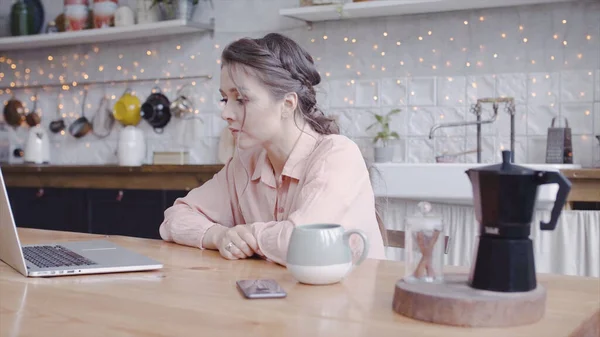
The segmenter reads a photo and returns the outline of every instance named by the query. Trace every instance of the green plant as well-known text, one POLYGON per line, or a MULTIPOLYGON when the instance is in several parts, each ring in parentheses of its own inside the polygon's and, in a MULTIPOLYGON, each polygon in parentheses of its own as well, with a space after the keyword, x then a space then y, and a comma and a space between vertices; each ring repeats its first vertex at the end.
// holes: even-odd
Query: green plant
POLYGON ((373 143, 377 143, 379 141, 383 142, 383 146, 387 146, 388 141, 392 139, 399 139, 398 133, 390 130, 389 121, 390 123, 390 117, 400 112, 400 109, 391 109, 387 114, 383 115, 372 113, 377 121, 372 124, 366 129, 368 130, 376 126, 380 126, 380 130, 373 139, 373 143))

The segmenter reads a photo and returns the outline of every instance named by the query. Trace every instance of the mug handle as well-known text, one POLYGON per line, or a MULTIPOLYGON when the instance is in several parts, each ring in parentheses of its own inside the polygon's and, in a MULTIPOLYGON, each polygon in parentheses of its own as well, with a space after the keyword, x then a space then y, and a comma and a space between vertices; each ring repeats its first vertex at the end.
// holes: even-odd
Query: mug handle
POLYGON ((364 248, 362 253, 358 260, 354 263, 354 266, 357 266, 361 264, 366 258, 368 254, 369 250, 368 239, 364 231, 357 229, 350 229, 345 232, 343 238, 344 236, 345 243, 350 247, 349 241, 350 237, 352 234, 356 234, 360 236, 363 241, 364 245, 364 248))

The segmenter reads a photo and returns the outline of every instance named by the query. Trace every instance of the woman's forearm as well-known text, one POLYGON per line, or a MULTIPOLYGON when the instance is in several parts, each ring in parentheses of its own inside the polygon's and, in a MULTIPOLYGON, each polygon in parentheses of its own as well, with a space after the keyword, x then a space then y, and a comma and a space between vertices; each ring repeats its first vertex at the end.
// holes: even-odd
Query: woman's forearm
POLYGON ((224 226, 217 224, 210 227, 206 232, 203 238, 202 246, 206 249, 217 250, 219 241, 220 241, 225 233, 229 228, 224 226))

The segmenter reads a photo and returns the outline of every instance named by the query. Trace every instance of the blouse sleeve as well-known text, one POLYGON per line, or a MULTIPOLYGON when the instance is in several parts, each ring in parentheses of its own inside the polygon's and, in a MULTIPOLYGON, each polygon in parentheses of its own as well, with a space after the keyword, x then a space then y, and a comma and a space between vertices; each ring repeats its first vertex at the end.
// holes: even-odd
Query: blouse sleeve
MULTIPOLYGON (((313 164, 307 167, 306 177, 297 197, 296 207, 285 221, 258 222, 250 225, 260 248, 265 257, 281 265, 285 265, 289 241, 293 230, 296 225, 312 223, 336 223, 348 227, 353 227, 357 220, 353 220, 352 217, 365 209, 357 210, 355 206, 359 204, 365 204, 366 210, 371 208, 365 201, 372 200, 369 175, 360 151, 354 143, 345 142, 341 144, 335 144, 313 164)), ((357 250, 362 249, 361 242, 350 241, 354 256, 358 254, 357 250)), ((374 201, 373 210, 374 215, 374 201)))
POLYGON ((160 235, 163 240, 204 249, 202 245, 204 236, 208 229, 217 224, 229 227, 233 226, 234 220, 231 205, 229 187, 229 182, 231 170, 231 159, 223 168, 208 181, 202 185, 193 189, 184 197, 177 199, 172 206, 165 210, 165 215, 164 220, 160 226, 159 231, 160 235))

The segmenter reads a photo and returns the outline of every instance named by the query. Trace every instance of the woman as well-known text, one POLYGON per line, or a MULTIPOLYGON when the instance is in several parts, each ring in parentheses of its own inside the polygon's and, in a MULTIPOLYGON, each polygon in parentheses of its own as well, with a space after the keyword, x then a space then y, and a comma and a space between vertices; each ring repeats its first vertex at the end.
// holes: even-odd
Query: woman
MULTIPOLYGON (((236 151, 225 167, 206 183, 190 192, 165 211, 165 218, 160 227, 160 235, 165 240, 202 249, 215 249, 226 259, 243 259, 257 254, 285 266, 288 243, 294 226, 312 223, 335 223, 343 225, 346 229, 357 228, 365 231, 369 239, 369 258, 385 258, 382 236, 376 218, 374 198, 367 168, 357 145, 348 138, 341 135, 334 120, 327 117, 317 107, 315 88, 321 80, 310 55, 294 41, 280 34, 269 34, 260 39, 242 39, 234 42, 223 50, 220 89, 224 106, 221 114, 236 140, 236 151)), ((352 236, 351 245, 354 255, 362 253, 361 241, 352 236)))

